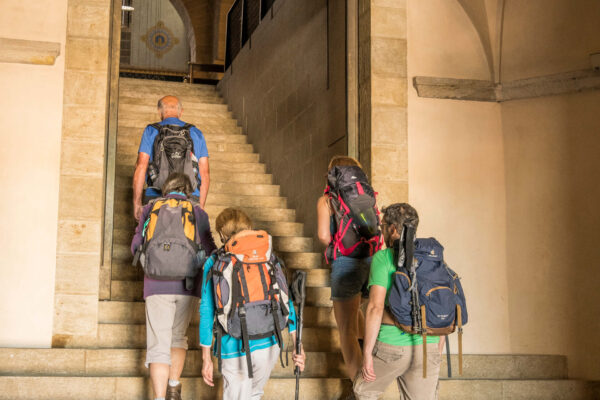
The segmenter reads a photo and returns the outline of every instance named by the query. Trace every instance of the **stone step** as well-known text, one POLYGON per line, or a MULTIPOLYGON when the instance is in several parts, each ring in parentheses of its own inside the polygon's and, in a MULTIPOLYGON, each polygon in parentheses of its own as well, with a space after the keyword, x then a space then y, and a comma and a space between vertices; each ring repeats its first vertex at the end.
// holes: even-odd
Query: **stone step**
MULTIPOLYGON (((251 144, 237 143, 214 143, 209 147, 207 142, 207 146, 209 153, 210 158, 215 152, 246 153, 253 153, 253 147, 251 144)), ((125 155, 134 154, 137 158, 137 154, 139 149, 139 145, 128 145, 122 144, 117 146, 117 155, 118 159, 121 155, 125 155)))
MULTIPOLYGON (((205 111, 191 111, 180 118, 184 121, 194 125, 201 131, 208 127, 222 127, 233 128, 238 127, 238 122, 234 119, 229 111, 223 110, 216 110, 214 111, 209 110, 205 111)), ((143 129, 149 124, 157 122, 159 117, 156 113, 129 113, 121 112, 118 117, 118 126, 137 127, 143 129)))
MULTIPOLYGON (((301 236, 303 231, 303 226, 301 223, 285 221, 264 221, 253 219, 253 227, 256 229, 262 229, 268 231, 273 236, 301 236)), ((116 209, 115 212, 119 214, 115 216, 113 222, 115 230, 125 230, 133 233, 137 225, 132 214, 123 213, 116 209)), ((215 219, 217 215, 209 215, 211 227, 215 228, 215 219)), ((217 233, 213 232, 213 236, 217 233)))
MULTIPOLYGON (((211 183, 216 182, 235 184, 243 184, 250 185, 260 184, 267 185, 273 183, 273 176, 270 174, 262 173, 246 172, 230 171, 222 169, 210 170, 210 179, 211 183)), ((124 175, 117 175, 115 181, 115 187, 118 189, 128 189, 132 187, 133 175, 128 176, 124 175)))
MULTIPOLYGON (((247 135, 241 134, 241 128, 237 127, 230 128, 224 132, 222 127, 219 127, 217 131, 207 130, 202 131, 203 135, 208 143, 214 142, 225 143, 247 143, 247 135)), ((145 125, 142 129, 131 127, 122 126, 124 127, 119 127, 117 134, 117 147, 122 143, 138 147, 145 127, 145 125)))
POLYGON ((303 252, 301 253, 280 253, 285 262, 287 267, 293 269, 308 269, 321 268, 325 265, 324 258, 322 253, 312 252, 303 252))
MULTIPOLYGON (((126 260, 114 259, 111 266, 111 276, 112 282, 129 281, 139 281, 143 280, 143 273, 141 267, 137 266, 135 267, 131 265, 132 257, 126 260)), ((311 270, 306 270, 307 274, 307 280, 306 285, 309 287, 326 287, 330 285, 330 275, 331 271, 328 269, 313 269, 311 270)), ((127 245, 123 247, 129 247, 127 245)))
MULTIPOLYGON (((289 236, 273 236, 273 249, 278 252, 311 252, 313 248, 313 242, 312 238, 289 236)), ((128 249, 134 234, 133 230, 122 230, 121 229, 113 231, 113 246, 124 246, 128 249)), ((215 240, 219 239, 217 233, 213 231, 213 237, 215 240)), ((220 240, 218 244, 220 246, 220 240)))
MULTIPOLYGON (((280 197, 280 189, 279 185, 258 184, 248 185, 232 185, 231 183, 221 182, 215 182, 211 181, 207 200, 208 202, 211 196, 221 194, 225 195, 254 196, 259 197, 263 196, 272 197, 280 197)), ((123 200, 131 199, 132 194, 132 190, 129 186, 128 188, 115 188, 116 196, 126 196, 121 199, 123 200)))
POLYGON ((129 85, 120 86, 119 91, 119 101, 133 102, 152 105, 156 108, 159 99, 166 95, 175 95, 182 101, 184 110, 188 105, 185 103, 206 102, 220 100, 221 103, 225 103, 225 101, 216 90, 201 90, 186 88, 157 88, 149 86, 129 85))
MULTIPOLYGON (((227 152, 211 151, 209 154, 209 160, 212 161, 214 160, 234 163, 238 162, 243 163, 259 163, 259 154, 250 152, 242 153, 227 152)), ((137 147, 134 152, 126 153, 128 154, 119 153, 118 156, 120 164, 125 165, 129 165, 134 166, 137 159, 137 147)))
MULTIPOLYGON (((260 229, 265 230, 270 233, 273 237, 297 237, 302 235, 302 224, 294 222, 278 222, 253 221, 253 225, 255 229, 260 229)), ((129 245, 134 234, 135 222, 131 216, 126 218, 122 217, 123 222, 119 223, 119 226, 128 225, 130 229, 120 228, 113 229, 113 244, 129 245)), ((212 229, 213 237, 218 235, 215 231, 215 219, 213 218, 209 220, 212 229)))
POLYGON ((125 78, 119 78, 119 90, 128 89, 141 91, 142 90, 154 90, 158 93, 163 93, 167 90, 169 93, 184 92, 189 92, 202 94, 203 93, 213 93, 217 94, 216 86, 212 85, 196 84, 191 85, 187 83, 182 82, 153 80, 147 79, 125 78))
MULTIPOLYGON (((187 103, 184 107, 182 114, 188 116, 197 113, 202 114, 209 112, 225 113, 229 116, 231 115, 228 109, 228 105, 223 103, 217 103, 200 101, 198 102, 187 103)), ((118 111, 126 115, 130 115, 151 114, 158 115, 157 106, 157 101, 148 101, 143 103, 137 102, 132 103, 120 101, 118 111)))
POLYGON ((331 299, 331 287, 306 287, 306 300, 305 304, 312 306, 319 307, 332 307, 333 305, 331 299))
MULTIPOLYGON (((220 193, 210 193, 206 202, 206 207, 218 206, 239 208, 244 207, 284 208, 287 208, 287 201, 285 197, 271 196, 238 196, 220 193)), ((132 199, 131 191, 121 190, 115 190, 115 213, 121 218, 132 215, 132 199)), ((292 236, 301 235, 301 231, 294 230, 291 234, 282 235, 276 234, 272 236, 292 236)), ((113 236, 118 236, 123 233, 114 231, 113 236)), ((209 215, 209 218, 215 219, 217 215, 209 215)))
MULTIPOLYGON (((266 164, 256 162, 244 163, 235 163, 219 160, 210 160, 209 163, 211 173, 217 171, 221 172, 225 171, 233 173, 262 173, 266 174, 266 164)), ((135 165, 116 164, 116 178, 123 178, 132 180, 133 174, 135 170, 135 165)))
MULTIPOLYGON (((152 391, 149 377, 54 377, 2 376, 0 380, 0 400, 78 400, 82 399, 105 400, 136 399, 152 399, 152 391)), ((488 400, 589 400, 595 397, 593 386, 585 381, 571 380, 441 380, 439 386, 439 399, 488 400)), ((302 378, 300 382, 299 398, 303 400, 337 400, 348 394, 352 388, 349 380, 333 378, 302 378)), ((182 399, 187 400, 211 400, 222 397, 222 381, 218 379, 214 388, 207 386, 199 376, 194 378, 182 378, 182 399)), ((265 384, 263 400, 293 399, 295 391, 295 378, 272 378, 265 384)), ((382 400, 397 399, 399 395, 395 384, 391 384, 384 393, 382 400)))
MULTIPOLYGON (((76 337, 64 347, 73 348, 100 348, 123 349, 142 349, 146 347, 146 328, 145 324, 98 324, 98 338, 90 338, 76 337)), ((336 327, 305 327, 303 330, 303 344, 305 351, 314 352, 336 352, 340 351, 339 342, 339 335, 336 327)), ((187 331, 188 343, 189 348, 194 349, 199 349, 198 338, 198 325, 190 325, 187 331)), ((291 350, 292 342, 287 329, 283 334, 284 345, 291 350)))
MULTIPOLYGON (((152 106, 156 110, 158 101, 162 96, 151 91, 141 91, 131 88, 121 89, 119 96, 119 104, 132 104, 152 106)), ((188 95, 186 94, 177 96, 182 103, 185 111, 189 107, 193 107, 198 103, 204 103, 225 104, 225 100, 217 94, 213 93, 199 93, 201 94, 188 95)))
MULTIPOLYGON (((148 371, 144 365, 146 351, 142 349, 28 349, 0 348, 0 359, 11 361, 0 365, 0 376, 18 375, 23 376, 41 375, 50 376, 148 376, 148 371)), ((554 355, 467 355, 463 356, 463 375, 459 379, 530 380, 562 380, 567 378, 567 357, 554 355)), ((342 359, 340 353, 308 352, 306 358, 306 369, 302 375, 304 378, 319 377, 339 378, 344 377, 342 359)), ((202 356, 200 350, 188 350, 183 375, 187 377, 201 375, 202 356)), ((293 378, 293 370, 277 363, 270 378, 293 378)), ((444 354, 440 371, 441 379, 447 378, 447 369, 446 358, 444 354)), ((458 355, 451 355, 451 361, 455 369, 458 362, 458 355)))
MULTIPOLYGON (((237 138, 231 138, 231 136, 239 137, 240 136, 244 136, 244 140, 240 143, 246 143, 246 135, 243 134, 241 126, 225 126, 219 124, 213 125, 203 126, 202 130, 201 130, 206 140, 230 142, 233 143, 240 142, 241 139, 237 138)), ((148 124, 157 122, 157 118, 155 118, 140 126, 139 125, 129 126, 122 123, 119 123, 117 132, 118 141, 121 137, 126 138, 132 138, 138 140, 138 144, 144 130, 148 124)))
MULTIPOLYGON (((144 364, 146 349, 8 349, 0 348, 0 358, 11 361, 0 365, 0 376, 14 375, 27 376, 81 376, 110 377, 141 377, 150 375, 144 364)), ((306 368, 302 376, 308 378, 344 377, 342 354, 337 353, 307 352, 306 368)), ((182 377, 202 376, 202 357, 201 350, 189 350, 186 355, 185 364, 182 377)), ((290 378, 294 377, 293 367, 283 367, 277 362, 270 378, 290 378)), ((217 359, 213 357, 213 363, 217 366, 217 359)), ((221 376, 215 369, 215 376, 221 376)))
MULTIPOLYGON (((248 207, 238 207, 242 210, 254 221, 271 221, 294 222, 295 216, 295 209, 279 208, 270 208, 248 207)), ((127 210, 115 209, 115 227, 119 229, 123 228, 128 229, 132 226, 129 221, 130 216, 133 216, 132 212, 127 212, 127 210), (118 223, 116 221, 124 221, 118 223)), ((205 210, 211 218, 215 218, 227 207, 222 205, 206 205, 205 210)))
MULTIPOLYGON (((129 302, 142 300, 143 290, 143 277, 140 273, 141 267, 132 267, 131 263, 124 262, 113 265, 113 269, 111 273, 111 300, 116 301, 124 301, 129 302), (122 281, 117 278, 124 278, 122 281)), ((322 269, 308 270, 306 286, 308 290, 325 289, 325 292, 315 291, 315 297, 312 297, 307 294, 307 304, 330 306, 327 301, 329 294, 330 270, 322 269)), ((117 259, 114 255, 114 247, 113 250, 113 259, 117 259)))
MULTIPOLYGON (((99 301, 99 323, 104 324, 145 324, 145 316, 144 301, 138 301, 133 302, 125 301, 114 301, 99 301)), ((336 325, 332 307, 323 307, 305 306, 303 319, 305 327, 335 327, 336 325)), ((192 319, 192 323, 197 324, 199 320, 199 313, 194 313, 192 319)))

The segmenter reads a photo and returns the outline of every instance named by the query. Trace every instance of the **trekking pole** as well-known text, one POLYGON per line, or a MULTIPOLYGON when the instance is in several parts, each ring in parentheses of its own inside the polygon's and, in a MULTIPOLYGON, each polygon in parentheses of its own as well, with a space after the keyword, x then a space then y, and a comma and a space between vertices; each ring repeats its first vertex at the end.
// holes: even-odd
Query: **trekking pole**
POLYGON ((445 339, 446 343, 445 344, 446 346, 447 360, 448 378, 451 378, 452 376, 451 360, 450 353, 450 347, 448 335, 445 335, 445 339))
MULTIPOLYGON (((295 272, 292 280, 291 289, 294 300, 298 305, 296 337, 296 354, 301 354, 301 345, 303 322, 302 324, 303 318, 304 305, 306 294, 306 272, 298 270, 295 272)), ((298 367, 295 367, 296 386, 295 395, 295 399, 299 400, 299 381, 301 372, 298 367)))

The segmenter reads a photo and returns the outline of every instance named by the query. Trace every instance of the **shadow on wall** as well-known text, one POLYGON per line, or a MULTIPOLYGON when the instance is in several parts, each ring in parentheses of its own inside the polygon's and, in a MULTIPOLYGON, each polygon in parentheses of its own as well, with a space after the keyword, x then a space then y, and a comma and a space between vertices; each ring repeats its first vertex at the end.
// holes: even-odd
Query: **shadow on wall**
POLYGON ((235 116, 242 124, 245 132, 274 177, 275 183, 281 186, 282 194, 288 198, 290 206, 296 209, 297 220, 305 224, 305 235, 316 237, 316 201, 325 188, 325 176, 329 158, 336 154, 346 154, 345 48, 338 43, 345 43, 345 10, 343 2, 329 2, 325 0, 316 0, 308 2, 279 1, 274 3, 273 18, 266 16, 236 57, 219 85, 219 89, 227 100, 235 116))

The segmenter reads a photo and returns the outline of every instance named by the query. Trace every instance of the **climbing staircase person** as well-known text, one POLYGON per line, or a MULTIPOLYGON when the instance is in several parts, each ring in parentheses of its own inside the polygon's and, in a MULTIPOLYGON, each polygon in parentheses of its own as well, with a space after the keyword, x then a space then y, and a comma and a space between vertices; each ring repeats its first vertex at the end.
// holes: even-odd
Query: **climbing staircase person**
MULTIPOLYGON (((204 267, 202 286, 202 301, 200 307, 200 342, 203 362, 202 373, 205 383, 214 386, 211 346, 215 331, 214 354, 218 360, 218 369, 224 379, 223 400, 249 399, 260 399, 275 363, 280 359, 283 367, 282 354, 285 346, 282 331, 288 326, 294 343, 296 338, 296 315, 281 262, 272 251, 271 238, 265 231, 254 231, 249 217, 239 209, 227 208, 216 218, 216 229, 225 245, 209 258, 204 267)), ((304 371, 305 357, 303 349, 298 355, 294 346, 292 360, 300 371, 304 371)))
POLYGON ((146 352, 145 366, 149 368, 155 400, 181 400, 182 385, 180 379, 184 366, 188 344, 186 333, 193 313, 197 310, 200 295, 201 267, 206 257, 203 255, 212 253, 216 249, 210 229, 208 216, 197 203, 187 200, 193 190, 187 176, 181 173, 173 173, 166 180, 161 190, 164 196, 154 199, 144 207, 131 246, 135 264, 139 261, 144 271, 144 295, 146 314, 146 352))

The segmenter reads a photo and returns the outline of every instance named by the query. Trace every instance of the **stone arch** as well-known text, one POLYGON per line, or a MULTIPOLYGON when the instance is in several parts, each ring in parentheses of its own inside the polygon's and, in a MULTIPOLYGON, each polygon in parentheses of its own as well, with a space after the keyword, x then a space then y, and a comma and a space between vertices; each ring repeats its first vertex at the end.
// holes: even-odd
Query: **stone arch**
POLYGON ((500 82, 501 78, 500 68, 501 64, 502 42, 504 11, 506 0, 493 0, 489 1, 473 0, 457 0, 457 1, 468 17, 476 31, 484 52, 488 66, 491 81, 500 82))
POLYGON ((194 27, 192 21, 188 12, 182 0, 169 0, 179 15, 183 22, 186 32, 186 39, 189 47, 190 53, 190 61, 195 63, 196 59, 196 37, 194 27))

